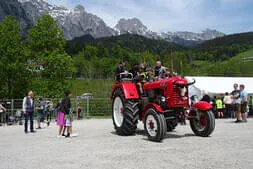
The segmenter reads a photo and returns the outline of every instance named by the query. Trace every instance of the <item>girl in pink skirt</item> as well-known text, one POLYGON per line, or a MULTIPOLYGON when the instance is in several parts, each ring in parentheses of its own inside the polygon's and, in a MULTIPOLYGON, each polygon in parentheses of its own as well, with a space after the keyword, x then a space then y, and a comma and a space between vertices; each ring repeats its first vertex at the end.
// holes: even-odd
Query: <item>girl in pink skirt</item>
POLYGON ((62 112, 58 112, 57 125, 59 126, 58 135, 57 137, 66 136, 64 134, 66 126, 65 114, 62 112))
POLYGON ((64 136, 62 137, 66 136, 64 134, 66 128, 66 124, 65 115, 61 110, 61 102, 60 100, 57 106, 58 108, 57 124, 59 126, 58 133, 57 137, 59 137, 57 138, 64 136))

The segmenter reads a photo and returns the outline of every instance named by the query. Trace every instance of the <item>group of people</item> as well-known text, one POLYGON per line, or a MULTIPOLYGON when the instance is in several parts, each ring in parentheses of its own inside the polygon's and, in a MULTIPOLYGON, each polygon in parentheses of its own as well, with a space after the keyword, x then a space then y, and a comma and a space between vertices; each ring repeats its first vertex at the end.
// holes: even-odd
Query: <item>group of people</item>
POLYGON ((116 81, 124 80, 129 78, 129 76, 133 76, 130 78, 133 79, 136 83, 140 92, 140 93, 142 96, 144 92, 143 91, 142 84, 146 82, 148 82, 155 81, 160 79, 172 77, 173 75, 168 70, 168 68, 164 67, 161 62, 162 61, 156 61, 156 65, 155 65, 154 69, 150 69, 148 70, 144 64, 134 64, 131 70, 129 70, 129 72, 125 70, 125 62, 121 60, 116 69, 115 75, 116 73, 116 81))
MULTIPOLYGON (((38 127, 35 129, 41 129, 41 122, 46 122, 49 127, 51 117, 47 118, 47 121, 44 120, 44 112, 46 107, 53 109, 53 102, 51 101, 46 104, 44 103, 42 98, 39 99, 39 103, 37 107, 35 107, 34 95, 33 91, 29 91, 28 95, 23 99, 23 113, 25 118, 24 131, 26 133, 28 133, 28 121, 30 121, 30 131, 31 133, 35 133, 33 121, 34 121, 34 110, 37 109, 38 111, 37 117, 38 123, 38 127)), ((56 107, 58 113, 57 114, 57 124, 59 127, 57 135, 58 139, 60 137, 71 137, 72 135, 72 123, 73 119, 71 111, 71 105, 70 98, 72 95, 71 90, 70 92, 69 90, 65 92, 65 98, 60 101, 59 102, 56 107), (67 130, 67 134, 65 134, 66 128, 67 130)))
MULTIPOLYGON (((243 122, 247 122, 247 114, 248 98, 248 94, 245 89, 245 85, 241 84, 238 86, 239 85, 235 83, 233 87, 234 87, 234 89, 231 93, 231 96, 227 95, 227 98, 232 98, 232 106, 233 110, 231 110, 235 113, 236 121, 235 121, 236 123, 243 122), (237 88, 239 87, 239 89, 237 88)), ((225 106, 226 104, 228 105, 230 103, 225 100, 225 106)))
POLYGON ((223 118, 225 114, 231 117, 232 118, 236 118, 236 123, 244 122, 248 122, 247 121, 248 112, 252 111, 252 106, 253 102, 252 99, 252 95, 248 100, 248 94, 245 89, 245 85, 241 84, 239 85, 235 83, 234 86, 233 84, 234 89, 230 94, 226 92, 224 97, 223 98, 219 96, 218 97, 214 96, 212 100, 209 95, 204 95, 201 101, 206 101, 212 104, 214 108, 214 113, 215 111, 218 118, 223 118))

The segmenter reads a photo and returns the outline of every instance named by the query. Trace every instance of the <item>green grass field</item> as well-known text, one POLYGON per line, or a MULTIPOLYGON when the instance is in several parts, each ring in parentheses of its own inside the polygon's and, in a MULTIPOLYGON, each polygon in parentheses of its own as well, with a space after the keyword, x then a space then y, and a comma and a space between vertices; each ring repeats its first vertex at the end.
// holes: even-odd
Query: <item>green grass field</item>
POLYGON ((199 76, 224 76, 235 77, 233 76, 242 77, 253 77, 253 70, 252 63, 253 65, 253 60, 244 60, 244 58, 248 58, 253 57, 253 49, 252 49, 245 52, 239 54, 235 56, 228 60, 220 62, 197 61, 193 61, 193 65, 198 65, 194 68, 188 68, 189 71, 185 74, 189 73, 190 75, 199 76))
POLYGON ((72 89, 73 96, 79 96, 85 93, 92 93, 95 99, 96 98, 109 98, 112 87, 115 81, 112 79, 71 79, 71 87, 72 85, 71 91, 72 89))

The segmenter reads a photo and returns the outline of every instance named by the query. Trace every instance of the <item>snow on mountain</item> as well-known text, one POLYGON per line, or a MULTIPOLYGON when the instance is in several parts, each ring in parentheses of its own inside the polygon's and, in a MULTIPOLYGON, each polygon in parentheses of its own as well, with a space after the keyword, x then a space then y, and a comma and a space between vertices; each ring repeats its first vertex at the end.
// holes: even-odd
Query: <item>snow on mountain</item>
POLYGON ((76 37, 78 37, 82 36, 86 34, 90 34, 95 38, 106 37, 116 35, 116 32, 111 28, 107 26, 103 20, 95 15, 86 12, 84 7, 80 5, 77 6, 73 9, 68 9, 64 7, 60 7, 55 5, 50 4, 43 0, 19 0, 22 4, 23 8, 32 16, 34 24, 36 20, 36 19, 44 14, 48 14, 52 16, 63 30, 65 39, 70 40, 76 37))
POLYGON ((171 42, 187 45, 197 44, 207 40, 214 39, 214 38, 226 35, 215 30, 207 29, 200 33, 189 32, 185 31, 175 32, 162 32, 158 33, 152 31, 146 26, 137 18, 127 19, 120 19, 115 27, 113 28, 108 27, 102 19, 95 15, 87 12, 83 6, 79 5, 72 9, 68 9, 64 7, 54 5, 49 3, 44 0, 18 0, 21 4, 26 13, 31 19, 34 24, 37 18, 42 16, 44 14, 49 14, 55 19, 57 23, 62 29, 64 33, 64 38, 69 40, 88 34, 92 35, 95 38, 114 36, 125 34, 135 34, 143 36, 148 38, 155 39, 162 39, 171 42))
POLYGON ((133 19, 120 19, 115 27, 119 35, 128 33, 140 35, 150 38, 157 39, 163 39, 170 42, 174 42, 179 40, 182 41, 182 40, 187 41, 194 41, 201 42, 219 37, 226 35, 222 33, 215 30, 207 29, 201 33, 197 33, 184 31, 178 32, 163 32, 159 33, 153 32, 146 27, 141 21, 136 18, 131 18, 133 19))

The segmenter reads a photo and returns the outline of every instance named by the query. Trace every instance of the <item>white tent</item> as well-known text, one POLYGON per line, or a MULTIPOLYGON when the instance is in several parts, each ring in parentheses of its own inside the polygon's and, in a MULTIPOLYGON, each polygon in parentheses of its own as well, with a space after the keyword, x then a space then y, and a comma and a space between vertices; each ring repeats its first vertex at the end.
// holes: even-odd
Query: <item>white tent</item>
POLYGON ((198 96, 198 98, 201 98, 204 94, 215 95, 223 94, 226 92, 230 93, 234 90, 233 88, 233 84, 235 83, 239 84, 237 85, 244 84, 245 86, 245 90, 246 90, 248 94, 253 95, 253 78, 245 77, 201 77, 189 76, 184 77, 189 81, 192 81, 194 78, 196 81, 195 85, 189 86, 189 96, 193 96, 194 95, 198 96))

